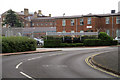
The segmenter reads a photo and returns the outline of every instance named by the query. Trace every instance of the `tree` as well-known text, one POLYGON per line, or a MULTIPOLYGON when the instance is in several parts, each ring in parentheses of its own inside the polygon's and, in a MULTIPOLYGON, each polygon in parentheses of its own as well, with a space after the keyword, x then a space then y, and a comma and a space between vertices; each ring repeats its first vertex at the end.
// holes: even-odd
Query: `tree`
POLYGON ((11 27, 22 27, 23 26, 22 21, 21 21, 16 13, 10 9, 10 10, 7 11, 5 15, 5 19, 2 24, 3 25, 7 24, 11 27))

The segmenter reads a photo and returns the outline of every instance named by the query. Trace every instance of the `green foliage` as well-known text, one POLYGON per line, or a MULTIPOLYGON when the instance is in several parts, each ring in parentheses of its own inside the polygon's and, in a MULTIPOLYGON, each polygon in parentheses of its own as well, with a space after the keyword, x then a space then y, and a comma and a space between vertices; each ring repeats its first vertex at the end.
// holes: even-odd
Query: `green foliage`
POLYGON ((84 46, 83 43, 61 43, 60 47, 79 47, 84 46))
POLYGON ((44 47, 49 48, 59 47, 62 42, 60 39, 56 40, 58 39, 54 39, 52 40, 44 40, 44 47))
POLYGON ((86 35, 81 37, 81 42, 84 42, 85 39, 98 39, 98 37, 93 35, 88 36, 86 35))
POLYGON ((3 25, 7 24, 11 27, 22 27, 23 26, 22 21, 21 21, 16 13, 10 9, 11 10, 8 10, 5 16, 5 19, 2 24, 3 25))
POLYGON ((84 41, 84 45, 87 46, 100 46, 101 44, 101 39, 85 39, 84 41))
POLYGON ((118 43, 116 40, 110 41, 98 39, 88 39, 84 40, 84 45, 87 46, 104 46, 117 45, 118 43))
POLYGON ((98 38, 104 41, 104 40, 108 41, 112 41, 113 39, 113 38, 109 36, 104 32, 100 32, 98 36, 98 38))
POLYGON ((112 45, 117 45, 118 43, 118 41, 117 40, 113 40, 112 43, 112 45))
POLYGON ((63 42, 66 43, 72 43, 72 37, 68 36, 66 36, 65 35, 64 40, 63 42))
POLYGON ((2 51, 3 53, 7 53, 20 52, 28 51, 32 51, 36 50, 36 41, 33 39, 32 39, 25 37, 3 37, 2 40, 2 51))

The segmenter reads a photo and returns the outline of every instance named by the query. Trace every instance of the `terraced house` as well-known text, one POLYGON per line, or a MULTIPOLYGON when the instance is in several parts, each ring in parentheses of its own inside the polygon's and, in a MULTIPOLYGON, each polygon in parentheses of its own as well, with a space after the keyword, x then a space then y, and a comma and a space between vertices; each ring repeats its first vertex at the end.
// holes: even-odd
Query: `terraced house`
MULTIPOLYGON (((36 29, 41 30, 37 28, 45 28, 47 29, 48 27, 48 31, 52 28, 57 29, 50 32, 60 32, 58 33, 65 32, 72 32, 70 33, 79 32, 105 32, 109 35, 113 37, 120 36, 120 13, 115 13, 115 12, 113 9, 110 14, 91 14, 91 13, 87 15, 68 16, 63 16, 51 17, 51 14, 48 15, 50 16, 46 16, 42 14, 41 10, 38 10, 38 14, 37 12, 34 12, 34 14, 30 14, 28 9, 24 9, 24 11, 18 12, 16 12, 21 18, 23 22, 25 29, 26 27, 30 28, 37 27, 36 29)), ((2 20, 4 20, 4 14, 6 13, 3 13, 2 16, 2 20)), ((2 27, 8 27, 6 26, 8 25, 4 26, 2 27)), ((40 33, 38 30, 37 33, 40 33)))

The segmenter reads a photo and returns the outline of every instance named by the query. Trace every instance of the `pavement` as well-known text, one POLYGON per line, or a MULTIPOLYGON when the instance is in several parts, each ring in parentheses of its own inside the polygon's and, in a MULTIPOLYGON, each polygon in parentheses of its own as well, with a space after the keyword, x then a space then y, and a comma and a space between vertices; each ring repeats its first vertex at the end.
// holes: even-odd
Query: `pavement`
POLYGON ((39 53, 45 52, 49 52, 62 51, 59 49, 44 49, 38 48, 40 49, 36 49, 36 51, 31 51, 21 52, 9 53, 4 53, 0 54, 1 55, 3 56, 14 55, 26 54, 39 53))

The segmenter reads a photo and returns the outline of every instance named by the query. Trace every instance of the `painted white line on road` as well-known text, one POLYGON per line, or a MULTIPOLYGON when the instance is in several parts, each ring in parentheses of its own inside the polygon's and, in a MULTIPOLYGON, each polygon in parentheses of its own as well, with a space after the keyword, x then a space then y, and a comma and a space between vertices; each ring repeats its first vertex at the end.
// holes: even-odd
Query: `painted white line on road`
POLYGON ((42 57, 42 56, 38 57, 28 59, 29 61, 32 60, 38 59, 42 57))
POLYGON ((23 62, 20 62, 16 67, 17 70, 19 67, 23 62))
POLYGON ((35 79, 28 75, 22 72, 20 72, 21 74, 30 79, 35 80, 35 79))

